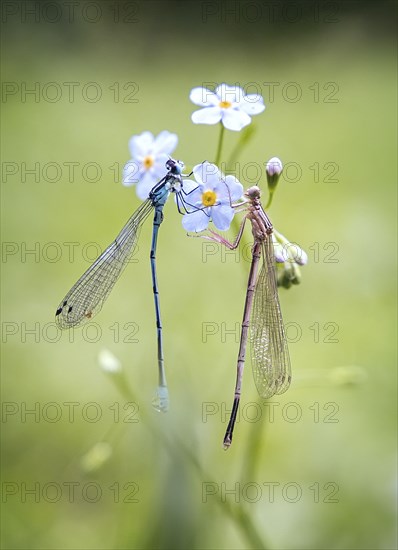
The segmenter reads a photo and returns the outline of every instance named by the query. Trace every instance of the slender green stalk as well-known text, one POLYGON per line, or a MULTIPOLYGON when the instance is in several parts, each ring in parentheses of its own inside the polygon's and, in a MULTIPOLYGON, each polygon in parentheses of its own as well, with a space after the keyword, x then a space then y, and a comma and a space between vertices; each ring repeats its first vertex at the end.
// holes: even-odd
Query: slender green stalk
POLYGON ((237 143, 233 149, 231 154, 228 160, 226 168, 226 172, 230 171, 233 164, 237 161, 243 150, 248 143, 250 141, 256 130, 254 125, 250 125, 243 130, 240 135, 240 138, 237 143))
POLYGON ((226 165, 226 172, 228 172, 231 170, 231 166, 236 162, 239 157, 243 149, 242 144, 240 139, 233 149, 231 155, 230 155, 226 165))
POLYGON ((218 146, 216 155, 216 159, 214 163, 214 164, 218 166, 221 158, 221 154, 222 150, 225 128, 221 122, 220 125, 220 130, 218 146))
MULTIPOLYGON (((182 442, 178 436, 174 436, 172 441, 160 428, 152 416, 145 409, 140 411, 140 415, 149 431, 156 440, 162 443, 165 448, 175 460, 179 459, 184 456, 198 477, 200 481, 209 481, 213 478, 203 467, 200 462, 197 455, 187 446, 182 442)), ((238 506, 232 506, 229 502, 225 502, 220 496, 215 501, 224 515, 239 528, 242 534, 253 550, 256 549, 266 550, 268 546, 263 537, 261 532, 254 523, 252 515, 244 504, 238 506)), ((114 380, 117 389, 132 402, 135 402, 135 397, 126 378, 123 385, 123 391, 121 391, 121 385, 114 380)))
MULTIPOLYGON (((266 550, 268 546, 253 521, 252 515, 248 511, 244 505, 234 506, 219 497, 216 501, 222 512, 234 523, 239 527, 246 540, 250 542, 252 549, 266 550)), ((163 442, 171 454, 182 452, 191 464, 196 472, 200 480, 205 480, 210 481, 211 477, 201 465, 196 455, 176 436, 172 444, 162 432, 158 432, 152 425, 151 428, 152 433, 156 434, 157 439, 161 438, 163 442)))
POLYGON ((267 203, 265 207, 265 210, 268 210, 270 207, 272 202, 274 190, 270 191, 269 190, 269 194, 267 203))

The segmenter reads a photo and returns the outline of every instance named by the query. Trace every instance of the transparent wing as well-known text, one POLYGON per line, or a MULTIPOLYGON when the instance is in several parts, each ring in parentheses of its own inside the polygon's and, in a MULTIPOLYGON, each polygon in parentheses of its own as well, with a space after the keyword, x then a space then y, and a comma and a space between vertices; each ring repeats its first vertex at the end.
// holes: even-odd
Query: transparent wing
POLYGON ((147 199, 134 213, 127 222, 116 238, 95 261, 70 290, 60 304, 56 312, 56 323, 62 329, 76 327, 91 319, 101 310, 102 306, 128 262, 136 246, 141 225, 148 216, 154 207, 152 199, 147 199))
POLYGON ((271 236, 263 242, 262 249, 263 261, 261 270, 257 280, 253 304, 250 332, 252 363, 254 379, 259 395, 264 398, 268 398, 276 394, 281 394, 288 389, 291 379, 291 371, 290 360, 277 289, 276 277, 274 263, 274 255, 271 236))

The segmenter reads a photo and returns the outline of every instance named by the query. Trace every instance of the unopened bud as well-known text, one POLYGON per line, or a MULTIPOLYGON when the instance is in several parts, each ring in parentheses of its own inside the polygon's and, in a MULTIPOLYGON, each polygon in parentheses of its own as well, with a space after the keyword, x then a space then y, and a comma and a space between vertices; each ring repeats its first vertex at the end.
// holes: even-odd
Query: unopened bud
POLYGON ((281 160, 277 157, 273 157, 267 162, 266 167, 266 171, 268 187, 270 191, 274 190, 277 184, 283 169, 283 165, 281 160))
POLYGON ((279 242, 277 240, 274 234, 272 234, 272 241, 274 253, 274 256, 275 262, 279 263, 283 263, 287 261, 288 261, 288 253, 284 246, 279 242))
POLYGON ((300 265, 306 265, 308 261, 308 257, 304 250, 301 249, 297 244, 293 243, 289 243, 287 246, 288 251, 289 255, 293 260, 295 262, 300 265))
POLYGON ((291 284, 296 284, 296 285, 301 283, 301 272, 297 264, 293 262, 284 262, 283 267, 279 270, 277 281, 278 286, 281 286, 288 289, 293 285, 291 284))

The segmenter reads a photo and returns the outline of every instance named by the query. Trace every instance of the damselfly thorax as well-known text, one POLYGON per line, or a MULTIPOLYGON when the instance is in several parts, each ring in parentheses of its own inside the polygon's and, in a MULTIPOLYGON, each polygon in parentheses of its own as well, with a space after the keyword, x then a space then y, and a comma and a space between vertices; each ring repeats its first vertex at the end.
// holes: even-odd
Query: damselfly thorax
POLYGON ((245 192, 245 196, 249 199, 248 211, 246 217, 252 222, 252 233, 255 241, 264 241, 273 233, 273 227, 269 218, 263 209, 260 201, 261 193, 260 187, 252 186, 245 192))

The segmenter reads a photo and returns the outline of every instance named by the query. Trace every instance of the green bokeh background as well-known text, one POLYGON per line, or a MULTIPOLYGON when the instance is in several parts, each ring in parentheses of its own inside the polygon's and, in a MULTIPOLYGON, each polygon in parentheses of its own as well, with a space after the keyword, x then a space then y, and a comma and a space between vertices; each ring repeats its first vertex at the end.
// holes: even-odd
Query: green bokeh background
MULTIPOLYGON (((87 2, 79 2, 71 22, 63 10, 61 20, 51 23, 52 8, 23 20, 23 2, 6 2, 10 11, 3 12, 2 80, 16 85, 15 95, 3 95, 2 114, 2 493, 2 546, 8 549, 218 548, 343 549, 396 548, 396 291, 396 72, 393 24, 395 3, 319 2, 319 20, 314 20, 313 3, 275 3, 275 20, 270 20, 266 2, 96 2, 102 12, 95 23, 87 2), (88 265, 83 253, 94 254, 87 242, 106 247, 139 203, 134 191, 120 185, 121 168, 128 159, 128 138, 145 130, 177 132, 180 141, 175 154, 190 166, 215 155, 218 128, 191 124, 190 88, 210 82, 237 83, 262 92, 268 109, 253 119, 255 134, 240 159, 239 175, 246 186, 257 182, 255 165, 261 169, 260 185, 265 188, 264 163, 273 155, 300 167, 300 176, 281 179, 270 214, 276 228, 308 251, 310 261, 302 270, 302 285, 279 292, 285 320, 290 326, 293 379, 289 392, 272 400, 274 417, 269 416, 270 406, 258 400, 247 360, 240 417, 231 449, 224 453, 221 444, 232 399, 238 335, 224 333, 240 323, 249 264, 242 256, 206 255, 205 242, 186 237, 172 200, 167 206, 159 240, 158 263, 167 370, 173 406, 167 415, 159 415, 150 407, 156 376, 155 334, 149 262, 150 221, 143 227, 135 263, 126 270, 91 331, 56 334, 52 314, 63 295, 88 265), (138 412, 124 410, 127 399, 98 365, 98 353, 106 347, 121 360, 138 412), (24 81, 28 87, 55 82, 63 87, 60 101, 20 96, 24 81), (92 103, 81 97, 84 84, 95 81, 102 91, 101 100, 92 103), (95 161, 103 172, 96 183, 83 177, 83 166, 95 161), (296 83, 303 94, 295 103, 281 92, 288 83, 296 83), (136 103, 122 102, 126 82, 137 83, 136 103), (113 451, 106 461, 94 452, 99 442, 107 442, 113 451), (56 182, 44 167, 51 161, 63 168, 56 182), (136 323, 135 343, 126 342, 125 323, 136 323), (69 102, 64 82, 78 82, 75 100, 69 102), (23 163, 29 168, 39 162, 40 176, 22 175, 23 163), (328 83, 337 83, 336 102, 327 102, 328 83), (339 167, 333 182, 327 181, 328 162, 339 167), (123 90, 117 103, 110 88, 116 81, 123 90), (72 182, 63 163, 77 162, 72 182), (276 82, 275 97, 270 99, 266 83, 276 82), (333 342, 327 341, 331 326, 338 329, 333 342), (319 83, 319 101, 314 101, 313 83, 319 83), (320 179, 314 182, 314 163, 319 163, 320 179), (70 260, 66 243, 77 243, 70 260), (211 326, 217 333, 205 338, 204 329, 211 326), (75 403, 73 418, 64 403, 75 403), (113 22, 115 10, 120 10, 120 22, 113 22), (36 247, 37 257, 23 252, 36 247), (24 411, 36 407, 37 417, 24 411)), ((229 131, 225 141, 225 153, 234 147, 240 135, 229 131)))

